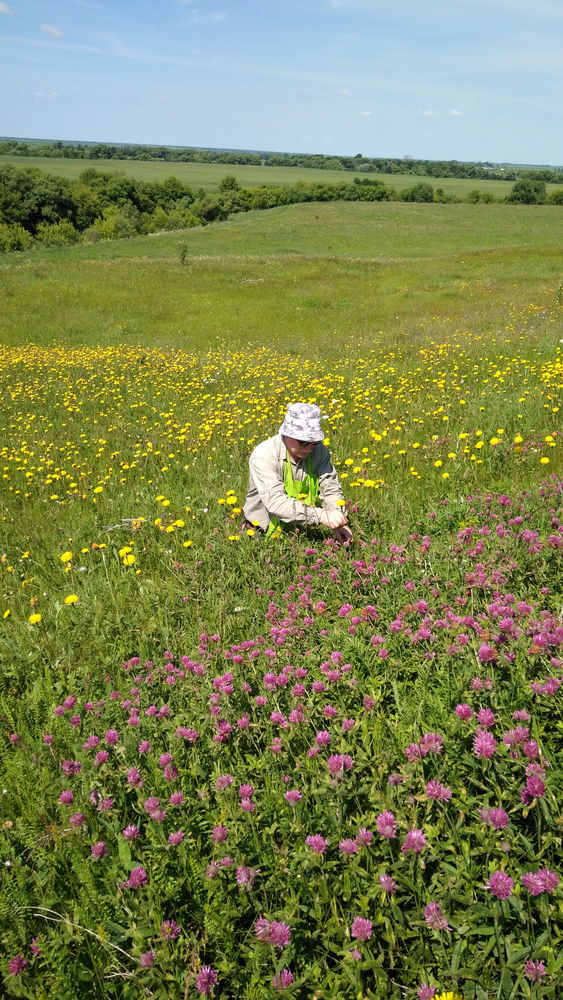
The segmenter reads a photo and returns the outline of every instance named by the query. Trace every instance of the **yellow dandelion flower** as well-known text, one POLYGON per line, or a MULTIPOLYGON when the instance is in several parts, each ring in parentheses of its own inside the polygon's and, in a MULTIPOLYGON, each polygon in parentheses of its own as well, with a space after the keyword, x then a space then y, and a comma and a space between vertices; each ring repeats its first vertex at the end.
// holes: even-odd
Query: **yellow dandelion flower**
POLYGON ((124 555, 122 562, 124 566, 129 566, 133 565, 136 561, 136 556, 131 553, 124 555))
POLYGON ((79 600, 79 596, 75 594, 70 594, 65 597, 64 601, 65 605, 71 605, 76 604, 79 600))
POLYGON ((254 529, 250 528, 246 530, 246 534, 251 537, 255 535, 256 533, 254 529))
POLYGON ((547 456, 542 456, 540 459, 540 463, 543 464, 547 464, 551 461, 550 460, 547 456))
POLYGON ((103 486, 99 485, 98 486, 94 488, 93 493, 95 494, 99 494, 103 492, 104 488, 103 486))
POLYGON ((125 546, 121 548, 120 548, 118 553, 120 557, 121 558, 122 558, 127 554, 131 552, 132 550, 130 546, 125 546))
POLYGON ((191 540, 187 540, 182 543, 184 548, 185 547, 188 548, 192 546, 193 545, 193 541, 191 540))
POLYGON ((64 563, 65 563, 69 562, 72 558, 73 554, 71 551, 65 551, 60 557, 60 561, 64 563))
POLYGON ((6 609, 3 614, 3 619, 7 619, 11 615, 11 611, 10 609, 6 609))
POLYGON ((39 613, 34 613, 29 616, 28 620, 30 624, 36 624, 40 622, 43 616, 39 613))
POLYGON ((442 466, 443 462, 442 460, 437 460, 433 463, 436 468, 440 468, 442 466))

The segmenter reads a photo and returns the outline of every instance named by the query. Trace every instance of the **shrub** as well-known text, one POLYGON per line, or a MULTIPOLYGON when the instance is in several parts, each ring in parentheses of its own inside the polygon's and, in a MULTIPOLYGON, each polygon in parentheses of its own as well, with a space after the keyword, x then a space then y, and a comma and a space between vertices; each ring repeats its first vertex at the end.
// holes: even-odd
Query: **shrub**
POLYGON ((38 228, 36 235, 37 241, 46 246, 61 246, 75 243, 79 241, 79 233, 72 223, 67 220, 63 220, 53 224, 42 223, 38 228))
POLYGON ((33 245, 34 241, 30 233, 21 225, 17 223, 10 225, 4 223, 0 223, 0 253, 15 251, 22 251, 30 249, 33 245))
POLYGON ((403 190, 400 196, 402 201, 411 202, 424 202, 429 203, 434 201, 434 193, 432 185, 425 182, 420 182, 411 188, 403 190))

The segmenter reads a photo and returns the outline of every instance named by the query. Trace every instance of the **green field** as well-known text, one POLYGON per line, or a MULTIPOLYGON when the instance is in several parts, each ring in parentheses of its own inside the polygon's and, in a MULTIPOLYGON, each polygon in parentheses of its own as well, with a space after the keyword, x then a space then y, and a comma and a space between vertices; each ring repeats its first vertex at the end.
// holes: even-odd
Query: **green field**
POLYGON ((1 803, 0 980, 8 1000, 272 1000, 560 1000, 563 971, 563 871, 561 866, 562 702, 561 578, 563 454, 561 426, 563 284, 560 206, 329 203, 296 205, 248 214, 185 231, 0 257, 0 459, 0 773, 1 803), (258 442, 278 432, 287 404, 298 399, 319 405, 354 539, 343 546, 323 527, 265 537, 242 524, 249 455, 258 442))
POLYGON ((0 260, 0 281, 3 292, 3 336, 8 343, 62 341, 66 343, 125 343, 202 349, 210 342, 284 344, 297 351, 305 338, 321 339, 315 349, 328 352, 369 340, 375 334, 391 338, 417 338, 434 324, 482 330, 505 321, 510 312, 532 301, 554 300, 561 280, 560 215, 559 206, 427 205, 349 203, 290 206, 263 212, 253 212, 199 229, 6 256, 0 260), (188 248, 187 263, 180 263, 180 249, 188 248))
MULTIPOLYGON (((344 171, 285 167, 262 167, 249 165, 223 164, 175 163, 152 161, 118 160, 79 160, 45 157, 20 157, 2 155, 0 163, 11 163, 19 167, 34 167, 71 179, 78 177, 85 169, 92 168, 102 171, 116 171, 138 179, 150 181, 162 181, 173 175, 196 189, 217 190, 222 179, 228 175, 236 177, 242 187, 274 186, 294 184, 301 181, 306 183, 321 182, 334 184, 352 181, 355 176, 382 181, 391 188, 398 190, 410 187, 422 180, 431 184, 435 188, 442 188, 445 193, 463 198, 470 191, 476 189, 489 192, 499 199, 503 199, 511 190, 512 182, 491 180, 421 177, 410 174, 369 174, 344 171)), ((546 184, 547 193, 557 189, 558 185, 546 184)))

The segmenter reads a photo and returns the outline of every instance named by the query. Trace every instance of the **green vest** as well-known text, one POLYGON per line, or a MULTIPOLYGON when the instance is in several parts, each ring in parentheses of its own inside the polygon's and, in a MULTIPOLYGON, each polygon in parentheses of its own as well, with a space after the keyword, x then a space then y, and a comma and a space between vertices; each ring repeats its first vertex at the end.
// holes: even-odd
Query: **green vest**
MULTIPOLYGON (((291 468, 291 464, 286 451, 286 457, 284 461, 284 491, 288 497, 299 500, 309 506, 317 506, 320 495, 318 474, 314 473, 311 456, 307 456, 306 467, 307 471, 302 481, 294 480, 291 468)), ((279 536, 280 530, 287 530, 289 526, 282 522, 276 517, 271 517, 266 534, 267 538, 279 536)))

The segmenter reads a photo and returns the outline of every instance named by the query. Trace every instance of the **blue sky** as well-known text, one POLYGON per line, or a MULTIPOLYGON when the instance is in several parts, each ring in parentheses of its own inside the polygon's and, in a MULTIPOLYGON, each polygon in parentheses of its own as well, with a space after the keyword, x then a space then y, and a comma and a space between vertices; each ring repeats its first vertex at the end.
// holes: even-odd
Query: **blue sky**
POLYGON ((561 165, 563 158, 563 0, 274 0, 12 0, 0 3, 0 134, 56 139, 154 143, 371 156, 403 156, 561 165))

